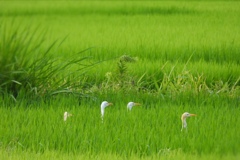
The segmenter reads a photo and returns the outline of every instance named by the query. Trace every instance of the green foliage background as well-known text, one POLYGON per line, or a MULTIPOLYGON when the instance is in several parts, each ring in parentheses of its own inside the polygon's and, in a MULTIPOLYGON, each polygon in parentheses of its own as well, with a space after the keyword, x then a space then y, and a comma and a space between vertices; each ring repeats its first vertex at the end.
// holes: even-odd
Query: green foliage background
POLYGON ((0 132, 0 147, 2 158, 7 158, 6 154, 12 153, 12 159, 19 159, 13 156, 18 155, 22 158, 36 156, 60 159, 59 154, 63 157, 89 159, 93 158, 108 159, 168 158, 179 159, 191 158, 200 159, 233 159, 239 157, 239 118, 240 72, 239 68, 240 60, 240 6, 238 1, 152 1, 148 2, 138 1, 94 1, 90 2, 84 1, 79 2, 75 1, 0 1, 0 110, 2 114, 0 132), (189 127, 188 132, 180 132, 181 125, 180 116, 185 111, 196 113, 197 117, 188 119, 189 127), (100 118, 100 104, 104 99, 114 103, 112 107, 107 108, 103 125, 100 118), (130 101, 135 101, 141 103, 141 107, 136 108, 130 113, 126 111, 126 104, 130 101), (74 114, 65 124, 63 121, 63 111, 68 111, 74 114))

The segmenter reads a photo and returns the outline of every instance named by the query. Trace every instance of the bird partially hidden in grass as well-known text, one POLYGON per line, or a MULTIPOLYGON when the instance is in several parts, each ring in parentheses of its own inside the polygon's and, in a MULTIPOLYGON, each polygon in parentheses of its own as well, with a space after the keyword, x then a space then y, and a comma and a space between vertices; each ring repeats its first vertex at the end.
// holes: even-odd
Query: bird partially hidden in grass
POLYGON ((184 113, 183 113, 181 117, 182 123, 182 127, 181 131, 185 128, 187 131, 187 125, 186 118, 193 116, 196 116, 196 114, 191 114, 187 112, 186 112, 184 113))
POLYGON ((73 115, 67 112, 64 112, 64 121, 66 121, 68 117, 73 116, 73 115))
POLYGON ((127 104, 127 110, 131 111, 133 106, 140 106, 141 104, 140 103, 130 102, 127 104))
POLYGON ((103 122, 104 112, 105 108, 108 106, 113 105, 113 104, 106 101, 104 101, 102 102, 100 108, 101 106, 101 116, 103 122))

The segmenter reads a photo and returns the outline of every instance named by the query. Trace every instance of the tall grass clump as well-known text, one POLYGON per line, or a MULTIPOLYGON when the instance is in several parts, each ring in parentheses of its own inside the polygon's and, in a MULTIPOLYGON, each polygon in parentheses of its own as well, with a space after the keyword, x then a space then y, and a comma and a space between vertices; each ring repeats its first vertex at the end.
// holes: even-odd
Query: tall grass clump
POLYGON ((56 56, 53 54, 59 54, 58 48, 63 41, 56 41, 49 44, 44 44, 48 33, 38 28, 25 27, 19 26, 10 26, 7 24, 2 24, 0 30, 1 41, 0 44, 0 91, 4 94, 6 93, 11 95, 14 99, 20 95, 19 93, 23 93, 22 95, 41 97, 45 97, 60 93, 80 93, 85 81, 81 81, 83 74, 83 69, 84 69, 93 65, 86 61, 87 57, 82 57, 81 52, 73 57, 69 57, 64 59, 60 56, 56 56))

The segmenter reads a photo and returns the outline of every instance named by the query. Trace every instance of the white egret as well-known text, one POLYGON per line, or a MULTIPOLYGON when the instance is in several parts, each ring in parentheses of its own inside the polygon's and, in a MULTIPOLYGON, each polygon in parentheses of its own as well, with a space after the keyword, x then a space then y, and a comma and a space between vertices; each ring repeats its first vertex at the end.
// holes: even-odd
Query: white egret
POLYGON ((67 112, 64 112, 64 121, 66 121, 68 117, 72 116, 73 115, 67 112))
POLYGON ((101 116, 103 120, 104 112, 105 108, 108 106, 113 105, 113 104, 106 101, 103 101, 101 104, 101 116))
POLYGON ((193 116, 196 116, 196 114, 191 114, 187 112, 183 113, 181 117, 182 123, 182 127, 181 132, 184 128, 187 129, 187 125, 186 118, 193 116))
POLYGON ((141 104, 140 103, 130 102, 127 104, 127 109, 131 111, 132 107, 135 106, 140 106, 141 104))

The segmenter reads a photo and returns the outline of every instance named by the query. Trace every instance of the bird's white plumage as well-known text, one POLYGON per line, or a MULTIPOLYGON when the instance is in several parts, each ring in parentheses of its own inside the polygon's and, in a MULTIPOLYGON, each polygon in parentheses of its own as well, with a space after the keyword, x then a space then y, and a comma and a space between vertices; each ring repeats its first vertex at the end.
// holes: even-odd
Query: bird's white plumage
POLYGON ((133 106, 140 106, 141 104, 140 103, 130 102, 127 104, 127 109, 131 111, 133 106))
POLYGON ((72 116, 73 115, 67 112, 64 112, 64 121, 66 121, 68 117, 72 116))
POLYGON ((182 127, 181 132, 184 128, 187 129, 187 125, 186 118, 193 116, 196 116, 196 114, 191 114, 187 112, 183 113, 181 117, 182 123, 182 127))
POLYGON ((103 119, 104 113, 104 111, 107 106, 111 105, 113 104, 106 101, 103 101, 101 104, 101 116, 103 119))

